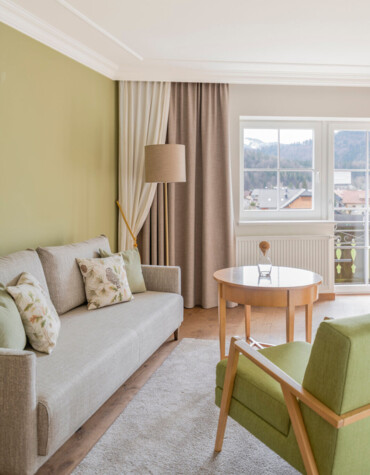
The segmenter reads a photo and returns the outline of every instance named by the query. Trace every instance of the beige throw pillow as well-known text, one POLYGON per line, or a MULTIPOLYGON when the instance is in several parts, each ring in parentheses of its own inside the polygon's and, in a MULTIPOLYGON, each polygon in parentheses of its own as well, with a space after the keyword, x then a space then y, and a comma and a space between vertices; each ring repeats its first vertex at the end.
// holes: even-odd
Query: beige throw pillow
POLYGON ((52 303, 47 297, 43 288, 36 278, 30 274, 25 272, 20 277, 16 286, 11 286, 7 287, 7 291, 14 299, 22 320, 26 334, 32 347, 38 351, 50 354, 56 345, 57 340, 60 328, 60 319, 52 303))
POLYGON ((130 301, 133 297, 129 286, 122 256, 118 255, 105 258, 77 259, 83 278, 85 285, 86 296, 88 303, 88 309, 94 309, 118 303, 130 301))

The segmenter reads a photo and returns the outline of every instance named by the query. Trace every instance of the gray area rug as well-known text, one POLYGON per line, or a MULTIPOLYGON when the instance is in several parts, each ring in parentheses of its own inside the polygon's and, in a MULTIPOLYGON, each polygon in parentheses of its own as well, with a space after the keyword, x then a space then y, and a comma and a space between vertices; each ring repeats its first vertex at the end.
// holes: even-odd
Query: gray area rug
POLYGON ((218 341, 190 339, 184 339, 175 349, 130 403, 124 411, 74 471, 74 475, 105 474, 151 474, 155 475, 176 474, 251 474, 256 475, 297 474, 298 472, 229 417, 222 453, 215 455, 213 450, 218 419, 219 409, 214 405, 215 369, 219 356, 218 341))

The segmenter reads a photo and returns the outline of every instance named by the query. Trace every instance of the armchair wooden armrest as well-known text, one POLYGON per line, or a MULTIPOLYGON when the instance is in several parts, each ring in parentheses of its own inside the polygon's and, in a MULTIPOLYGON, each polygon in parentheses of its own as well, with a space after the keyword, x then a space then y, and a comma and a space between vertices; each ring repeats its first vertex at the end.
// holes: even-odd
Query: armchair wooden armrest
POLYGON ((239 356, 240 352, 273 378, 280 383, 293 428, 307 473, 310 475, 318 474, 317 468, 300 409, 298 401, 300 400, 314 411, 330 424, 337 429, 355 422, 370 416, 370 404, 344 414, 338 415, 306 390, 292 378, 262 354, 249 346, 246 342, 239 337, 233 337, 231 341, 222 395, 219 420, 215 447, 215 451, 219 452, 222 448, 224 434, 232 396, 239 356))

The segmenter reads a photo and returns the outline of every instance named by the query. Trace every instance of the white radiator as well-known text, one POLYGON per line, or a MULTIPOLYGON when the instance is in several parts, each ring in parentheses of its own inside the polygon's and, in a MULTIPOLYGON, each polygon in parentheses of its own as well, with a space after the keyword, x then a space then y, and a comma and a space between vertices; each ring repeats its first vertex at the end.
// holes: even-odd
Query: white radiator
POLYGON ((332 236, 323 236, 313 235, 311 236, 259 236, 243 237, 239 236, 236 241, 237 247, 236 256, 237 266, 257 264, 259 248, 258 249, 259 242, 265 240, 271 243, 270 255, 273 265, 299 268, 310 270, 319 274, 323 277, 323 282, 319 289, 321 293, 330 292, 334 292, 334 244, 332 236))

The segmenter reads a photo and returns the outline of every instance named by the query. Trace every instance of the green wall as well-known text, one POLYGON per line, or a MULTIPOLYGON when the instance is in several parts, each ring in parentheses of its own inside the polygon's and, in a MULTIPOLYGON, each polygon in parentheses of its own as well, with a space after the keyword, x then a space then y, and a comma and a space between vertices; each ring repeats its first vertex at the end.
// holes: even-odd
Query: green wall
POLYGON ((116 83, 9 27, 0 22, 0 255, 26 248, 41 245, 56 245, 83 240, 104 233, 109 237, 112 248, 116 249, 117 235, 117 212, 115 202, 117 195, 117 134, 118 124, 116 83))

